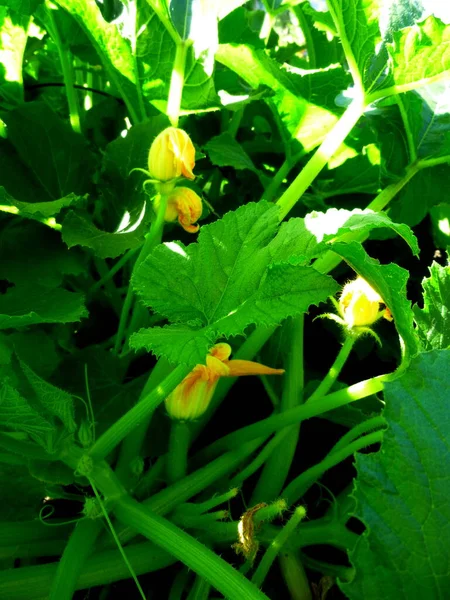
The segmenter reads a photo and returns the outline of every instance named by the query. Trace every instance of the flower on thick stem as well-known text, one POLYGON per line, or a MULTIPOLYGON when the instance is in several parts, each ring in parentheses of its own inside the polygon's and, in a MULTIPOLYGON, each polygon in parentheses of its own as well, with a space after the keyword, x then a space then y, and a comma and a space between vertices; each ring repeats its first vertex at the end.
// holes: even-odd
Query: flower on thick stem
POLYGON ((379 337, 370 327, 383 317, 388 320, 392 320, 391 314, 383 299, 377 291, 373 289, 367 281, 360 276, 349 282, 343 288, 340 295, 339 302, 332 298, 333 303, 338 311, 338 315, 328 313, 321 316, 332 319, 341 325, 345 330, 347 334, 353 337, 358 337, 364 334, 370 334, 381 346, 381 341, 379 337))
POLYGON ((221 377, 232 377, 248 375, 267 375, 284 374, 284 369, 274 369, 255 362, 243 360, 230 360, 231 348, 227 343, 218 343, 210 350, 206 360, 206 365, 196 365, 192 371, 175 389, 165 400, 166 408, 170 418, 187 421, 197 419, 203 415, 207 409, 214 393, 218 382, 221 377))
MULTIPOLYGON (((185 231, 192 233, 196 233, 200 227, 194 223, 200 218, 202 211, 202 203, 201 199, 194 191, 189 188, 183 187, 177 187, 167 196, 167 206, 165 214, 165 221, 172 222, 178 221, 185 231)), ((158 212, 161 200, 160 194, 153 201, 154 210, 158 212)))

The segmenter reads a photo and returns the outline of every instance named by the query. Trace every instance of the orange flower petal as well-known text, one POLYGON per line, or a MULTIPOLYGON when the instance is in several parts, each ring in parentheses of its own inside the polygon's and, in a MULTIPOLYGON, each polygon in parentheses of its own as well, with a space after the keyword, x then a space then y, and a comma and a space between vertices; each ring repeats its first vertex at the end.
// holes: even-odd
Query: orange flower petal
POLYGON ((229 369, 229 376, 261 375, 279 375, 285 373, 284 369, 275 369, 261 364, 256 362, 244 360, 231 360, 226 362, 229 369))

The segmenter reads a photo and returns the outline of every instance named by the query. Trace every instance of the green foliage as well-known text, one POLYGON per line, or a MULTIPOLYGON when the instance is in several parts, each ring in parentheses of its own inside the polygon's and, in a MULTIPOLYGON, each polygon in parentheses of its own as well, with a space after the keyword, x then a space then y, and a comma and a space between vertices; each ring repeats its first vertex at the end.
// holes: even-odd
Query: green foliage
POLYGON ((450 295, 450 266, 441 266, 437 263, 433 262, 430 268, 430 277, 423 280, 422 285, 424 292, 424 306, 420 309, 416 304, 414 307, 414 316, 417 326, 417 331, 425 350, 432 350, 445 349, 450 346, 450 316, 448 302, 450 295))
MULTIPOLYGON (((265 203, 247 205, 226 215, 218 222, 202 229, 198 243, 185 247, 180 243, 159 246, 142 264, 133 280, 134 287, 144 302, 174 323, 183 323, 194 328, 194 336, 185 330, 167 328, 158 330, 155 349, 152 344, 151 335, 140 332, 133 337, 131 343, 135 348, 143 345, 173 359, 174 337, 182 336, 182 344, 177 361, 192 364, 203 362, 212 339, 242 334, 250 324, 274 325, 283 319, 306 311, 310 304, 323 301, 338 289, 332 279, 319 274, 311 267, 293 266, 288 264, 289 255, 283 237, 274 236, 278 223, 278 210, 265 203), (163 272, 165 284, 160 285, 163 272), (200 326, 203 337, 196 331, 200 326)), ((278 236, 287 235, 282 228, 278 236)))
MULTIPOLYGON (((349 599, 444 598, 448 588, 446 437, 445 393, 448 388, 450 267, 440 260, 450 244, 449 172, 450 152, 449 58, 450 18, 447 3, 424 0, 328 0, 324 1, 82 0, 2 0, 0 8, 0 478, 4 508, 0 526, 0 598, 29 600, 70 598, 91 586, 106 586, 122 578, 167 566, 167 572, 146 579, 148 597, 182 597, 213 588, 210 594, 240 600, 297 595, 291 577, 300 575, 306 590, 311 569, 318 572, 314 596, 325 596, 329 580, 338 580, 349 599), (170 124, 188 133, 195 147, 194 181, 182 176, 162 187, 148 180, 148 151, 155 137, 170 124), (382 296, 351 296, 351 313, 369 319, 380 346, 367 334, 351 345, 344 330, 322 318, 326 302, 358 273, 382 296), (236 544, 239 528, 251 547, 269 548, 288 535, 284 568, 254 586, 246 566, 219 549, 236 544), (296 495, 309 517, 290 533, 282 522, 260 526, 258 503, 296 495), (72 530, 48 525, 80 519, 82 503, 93 506, 93 488, 104 503, 130 565, 102 539, 100 521, 84 520, 72 530), (199 421, 177 427, 167 415, 164 400, 182 383, 173 397, 187 404, 196 393, 210 405, 199 421), (189 186, 202 200, 202 209, 180 200, 171 202, 165 215, 155 212, 153 198, 173 186, 189 186), (233 369, 258 373, 256 362, 286 372, 283 376, 250 377, 234 391, 233 369), (205 359, 213 344, 226 340, 232 348, 231 362, 205 359), (238 529, 239 507, 227 490, 239 478, 246 512, 238 529), (370 446, 372 454, 357 455, 357 477, 341 461, 370 446), (36 520, 44 499, 57 510, 42 524, 36 520), (353 513, 367 526, 362 535, 346 525, 353 513), (153 540, 146 552, 131 539, 137 532, 153 540), (326 545, 349 552, 353 567, 338 557, 326 545), (191 221, 200 225, 198 236, 185 226, 191 221), (381 319, 385 303, 393 320, 381 319), (304 492, 316 483, 324 493, 304 492), (314 560, 304 546, 316 547, 314 560), (320 480, 333 467, 332 477, 320 480)), ((166 160, 192 159, 170 147, 166 160)), ((133 596, 132 582, 121 590, 133 596)))
POLYGON ((386 385, 386 407, 383 414, 389 426, 384 435, 381 452, 367 455, 358 455, 356 464, 358 473, 354 493, 357 504, 355 514, 368 527, 350 557, 357 571, 352 583, 339 584, 349 599, 376 600, 382 595, 387 598, 402 597, 406 598, 423 597, 438 598, 446 595, 450 585, 448 570, 448 546, 446 542, 450 516, 448 503, 449 481, 442 473, 441 466, 448 452, 446 441, 449 435, 447 392, 450 381, 449 350, 439 350, 417 356, 401 378, 386 385))

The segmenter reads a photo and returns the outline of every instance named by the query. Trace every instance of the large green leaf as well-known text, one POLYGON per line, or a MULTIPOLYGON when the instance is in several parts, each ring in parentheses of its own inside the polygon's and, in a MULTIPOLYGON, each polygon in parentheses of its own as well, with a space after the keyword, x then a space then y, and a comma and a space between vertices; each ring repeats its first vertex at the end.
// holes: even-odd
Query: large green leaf
POLYGON ((3 187, 0 187, 0 210, 7 213, 16 214, 28 218, 36 219, 40 221, 46 218, 52 217, 60 213, 64 209, 82 200, 80 197, 74 194, 69 194, 63 198, 56 200, 40 202, 24 202, 16 199, 9 195, 3 187))
POLYGON ((59 288, 51 288, 29 284, 23 284, 7 290, 6 294, 0 295, 0 329, 16 328, 39 323, 64 323, 75 322, 87 316, 82 294, 70 292, 59 288))
POLYGON ((398 101, 403 105, 405 117, 405 127, 410 129, 411 134, 418 158, 434 158, 450 156, 450 106, 449 95, 450 85, 448 81, 441 81, 429 85, 401 96, 398 101))
POLYGON ((413 328, 413 314, 410 303, 406 296, 406 286, 408 278, 408 272, 395 264, 383 265, 368 256, 361 244, 357 242, 351 242, 347 244, 340 242, 332 245, 332 250, 344 259, 351 267, 355 271, 365 279, 378 291, 392 314, 397 330, 403 341, 405 354, 408 357, 414 356, 419 350, 418 340, 413 328))
MULTIPOLYGON (((286 264, 291 252, 288 245, 278 244, 276 262, 272 258, 271 243, 278 226, 278 208, 265 203, 246 205, 234 212, 227 213, 220 221, 202 228, 198 243, 185 247, 180 243, 162 244, 143 262, 133 280, 133 285, 143 302, 175 323, 183 323, 195 330, 203 329, 207 340, 203 342, 197 333, 189 338, 188 332, 184 332, 184 347, 177 361, 189 363, 204 362, 205 356, 203 349, 211 339, 242 334, 249 324, 275 325, 288 316, 305 312, 309 305, 323 301, 338 288, 330 277, 322 276, 310 267, 286 264)), ((173 357, 173 339, 181 330, 158 329, 155 350, 173 357), (163 352, 161 343, 165 334, 168 348, 163 352)), ((135 348, 139 341, 152 348, 150 339, 141 332, 131 343, 135 348)))
POLYGON ((432 15, 423 21, 410 27, 394 32, 392 43, 388 44, 388 49, 392 62, 390 77, 387 82, 393 81, 396 86, 408 84, 422 85, 429 79, 441 75, 450 70, 450 53, 449 49, 450 35, 450 25, 447 25, 432 15))
POLYGON ((40 377, 24 362, 20 361, 22 370, 27 380, 35 394, 38 402, 44 407, 46 411, 60 420, 69 432, 74 432, 76 428, 74 416, 74 409, 72 396, 63 390, 47 382, 40 377))
POLYGON ((386 384, 384 416, 389 426, 385 433, 381 451, 373 454, 356 456, 357 476, 354 494, 357 504, 355 514, 368 528, 349 556, 357 572, 352 582, 339 585, 350 600, 404 599, 423 598, 431 600, 447 598, 450 588, 450 575, 448 567, 450 556, 448 540, 450 536, 450 481, 447 470, 450 433, 450 422, 448 418, 448 390, 450 386, 450 350, 441 350, 423 354, 415 358, 401 378, 386 384))
MULTIPOLYGON (((8 138, 15 148, 22 164, 35 181, 37 186, 41 191, 41 196, 36 199, 40 201, 58 200, 72 193, 81 195, 89 190, 91 177, 95 168, 94 158, 83 137, 73 132, 69 125, 60 119, 54 111, 44 102, 29 102, 10 112, 4 118, 8 128, 8 138)), ((22 198, 11 190, 8 184, 8 174, 1 180, 7 191, 19 200, 29 202, 31 198, 22 198)))
POLYGON ((403 224, 393 223, 388 216, 382 213, 376 213, 368 209, 364 210, 358 209, 351 211, 333 208, 325 212, 312 211, 303 219, 293 218, 281 225, 280 232, 270 245, 270 249, 273 260, 286 260, 286 256, 294 264, 309 264, 312 259, 319 256, 337 242, 347 240, 351 235, 366 236, 371 230, 388 228, 404 238, 410 247, 414 254, 418 254, 418 247, 416 238, 409 228, 403 224))
POLYGON ((76 250, 68 250, 60 238, 60 233, 33 221, 16 219, 14 224, 10 223, 8 228, 4 229, 2 233, 2 259, 0 263, 0 277, 21 286, 27 286, 36 285, 50 288, 59 286, 65 275, 80 275, 85 269, 85 258, 76 250))
POLYGON ((430 268, 430 277, 423 280, 422 285, 424 292, 424 308, 419 308, 416 304, 414 307, 414 315, 417 326, 417 331, 425 350, 444 349, 450 347, 450 265, 442 266, 434 262, 430 268))
POLYGON ((49 441, 55 430, 54 426, 48 421, 31 406, 26 399, 21 396, 19 392, 6 382, 0 388, 0 420, 2 427, 8 430, 23 432, 28 434, 41 445, 48 449, 50 448, 49 441))
POLYGON ((148 221, 145 217, 144 211, 148 210, 144 204, 140 219, 130 229, 126 228, 124 230, 113 232, 108 232, 100 230, 92 221, 92 217, 87 214, 80 214, 70 211, 65 218, 62 224, 62 238, 69 248, 79 245, 92 249, 96 255, 102 258, 113 258, 118 256, 130 249, 135 248, 142 244, 145 234, 148 230, 148 221))
POLYGON ((349 77, 341 67, 334 67, 320 71, 304 71, 287 66, 283 67, 267 56, 263 50, 256 50, 250 46, 234 44, 221 44, 216 55, 216 59, 243 78, 253 89, 263 85, 276 92, 271 99, 288 133, 288 138, 291 137, 309 151, 320 143, 326 134, 336 122, 341 111, 334 102, 337 95, 348 86, 349 77))

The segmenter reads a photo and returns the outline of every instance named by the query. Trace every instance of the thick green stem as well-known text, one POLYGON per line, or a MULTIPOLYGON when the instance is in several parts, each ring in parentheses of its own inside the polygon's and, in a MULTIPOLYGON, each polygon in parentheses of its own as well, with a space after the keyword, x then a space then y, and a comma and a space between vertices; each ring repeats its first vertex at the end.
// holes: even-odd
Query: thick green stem
MULTIPOLYGON (((240 445, 231 451, 210 462, 205 466, 195 471, 179 481, 155 494, 142 504, 154 512, 162 515, 167 513, 174 509, 177 505, 181 504, 207 488, 215 482, 231 473, 250 455, 264 442, 264 438, 259 438, 247 444, 240 445)), ((136 533, 128 528, 120 533, 120 539, 124 542, 126 542, 134 537, 136 533)))
POLYGON ((127 1, 125 2, 127 9, 129 22, 133 24, 131 43, 131 48, 133 60, 133 67, 136 84, 136 93, 138 100, 141 117, 141 121, 145 120, 147 115, 142 92, 140 80, 139 67, 137 57, 137 38, 138 34, 137 30, 138 20, 138 16, 137 3, 127 1))
MULTIPOLYGON (((151 226, 150 231, 138 256, 133 268, 131 278, 135 273, 140 265, 150 253, 156 245, 160 243, 162 236, 167 203, 167 196, 162 194, 160 204, 157 215, 151 226)), ((118 330, 115 342, 115 353, 118 355, 122 345, 122 341, 128 320, 128 316, 133 302, 133 291, 130 280, 125 300, 122 309, 120 317, 118 330)))
POLYGON ((59 33, 53 11, 54 9, 47 5, 46 10, 48 17, 48 26, 49 32, 57 48, 62 70, 65 87, 69 108, 69 115, 72 128, 76 133, 81 133, 81 125, 78 99, 76 90, 74 86, 74 77, 70 51, 63 42, 59 33))
POLYGON ((305 165, 300 173, 276 203, 280 206, 280 221, 287 215, 311 184, 349 134, 363 113, 364 105, 363 101, 355 99, 349 106, 331 131, 329 132, 320 146, 309 161, 305 165))
POLYGON ((188 423, 182 421, 172 420, 169 442, 169 448, 167 462, 167 475, 168 483, 174 483, 186 476, 187 470, 187 457, 189 446, 190 432, 188 423))
POLYGON ((308 580, 299 555, 299 551, 290 551, 286 552, 282 552, 279 557, 279 562, 282 574, 289 591, 291 600, 312 600, 312 595, 308 580))
POLYGON ((225 451, 262 436, 267 436, 283 428, 325 413, 363 398, 367 397, 383 390, 385 377, 381 376, 363 381, 328 395, 314 402, 309 402, 288 411, 267 418, 229 434, 212 444, 200 453, 198 458, 207 461, 225 451))
POLYGON ((331 451, 329 455, 322 461, 304 472, 290 483, 283 492, 283 497, 287 502, 289 506, 298 501, 317 480, 328 470, 338 464, 358 451, 370 445, 381 442, 383 438, 383 431, 378 431, 360 438, 339 451, 331 451))
POLYGON ((87 559, 92 552, 94 543, 102 528, 102 520, 98 519, 82 519, 76 526, 65 548, 54 577, 49 596, 49 600, 71 600, 77 588, 77 581, 83 569, 87 559))
POLYGON ((335 361, 327 374, 311 396, 309 397, 308 402, 315 401, 326 395, 332 387, 338 377, 350 354, 356 340, 356 337, 348 336, 341 348, 335 361))
MULTIPOLYGON (((258 454, 254 460, 245 468, 238 473, 230 482, 230 485, 235 486, 240 485, 254 473, 269 459, 273 452, 286 437, 290 432, 289 428, 285 428, 277 433, 264 447, 258 454)), ((256 504, 252 498, 250 505, 256 504)))
POLYGON ((339 451, 347 446, 359 437, 369 431, 387 427, 386 419, 381 415, 379 415, 366 420, 352 428, 339 440, 331 450, 330 454, 339 451))
POLYGON ((210 593, 211 589, 211 585, 205 580, 201 577, 197 576, 193 586, 188 596, 187 600, 208 600, 210 593))
POLYGON ((100 437, 92 447, 89 452, 91 456, 99 459, 104 458, 131 432, 142 423, 175 388, 184 378, 190 372, 190 368, 183 365, 179 365, 154 389, 144 398, 117 421, 104 433, 100 437))
MULTIPOLYGON (((304 314, 294 318, 288 319, 283 326, 283 344, 286 348, 285 357, 285 372, 284 385, 280 408, 282 412, 292 409, 302 403, 303 399, 304 374, 303 361, 303 342, 304 314)), ((300 425, 294 425, 286 432, 282 443, 274 451, 266 462, 251 498, 250 505, 254 505, 263 501, 268 502, 276 499, 279 495, 284 486, 294 457, 298 442, 300 430, 300 425)))
POLYGON ((188 49, 190 45, 188 41, 180 40, 177 44, 175 58, 171 76, 168 100, 166 113, 171 123, 174 127, 178 127, 178 123, 184 84, 186 60, 188 49))
MULTIPOLYGON (((58 567, 57 562, 43 565, 26 567, 0 572, 0 598, 11 600, 35 600, 49 597, 50 589, 58 567)), ((93 553, 86 562, 76 582, 76 589, 81 590, 130 578, 129 569, 124 563, 120 552, 116 549, 93 553)), ((160 570, 174 563, 176 559, 150 542, 127 546, 126 553, 134 571, 138 575, 160 570)))
MULTIPOLYGON (((132 471, 132 461, 140 456, 142 448, 153 414, 151 411, 146 417, 123 441, 121 447, 116 469, 116 473, 123 485, 127 488, 132 484, 135 478, 132 471)), ((166 359, 161 358, 152 370, 138 400, 140 402, 167 377, 172 370, 171 366, 166 359)))
POLYGON ((266 596, 230 565, 198 541, 165 519, 151 512, 129 497, 121 498, 116 504, 115 509, 116 517, 125 524, 131 527, 180 560, 222 593, 227 598, 231 600, 267 600, 266 596))
POLYGON ((298 525, 306 516, 306 511, 303 506, 299 506, 295 510, 293 515, 275 538, 268 547, 255 572, 252 578, 252 581, 256 586, 261 587, 274 561, 288 539, 298 525))

